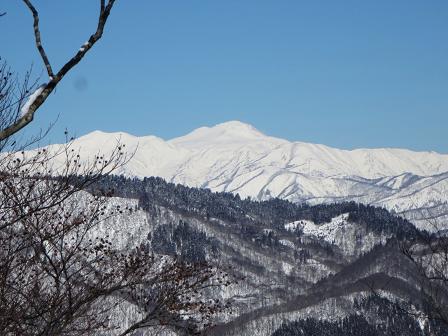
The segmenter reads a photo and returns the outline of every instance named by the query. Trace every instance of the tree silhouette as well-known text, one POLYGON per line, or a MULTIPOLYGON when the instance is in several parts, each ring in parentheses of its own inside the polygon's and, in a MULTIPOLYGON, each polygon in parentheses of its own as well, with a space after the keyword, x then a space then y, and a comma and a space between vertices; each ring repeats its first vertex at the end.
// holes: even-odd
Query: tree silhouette
POLYGON ((99 182, 128 161, 122 150, 124 145, 118 141, 112 152, 106 156, 99 154, 84 161, 71 138, 62 146, 28 150, 41 136, 24 143, 16 141, 15 135, 33 120, 34 114, 67 73, 78 63, 101 37, 115 0, 101 1, 97 29, 69 61, 59 71, 54 72, 41 41, 38 12, 30 0, 22 0, 33 15, 35 41, 50 80, 41 86, 31 81, 29 72, 20 82, 3 60, 0 69, 0 335, 90 335, 103 331, 120 335, 132 334, 141 328, 166 327, 190 334, 202 332, 208 328, 216 314, 229 308, 228 304, 217 299, 210 300, 209 294, 212 288, 231 284, 228 274, 206 262, 194 263, 178 260, 174 257, 151 253, 144 245, 128 250, 118 250, 108 235, 100 235, 96 229, 98 225, 132 209, 117 209, 110 206, 111 191, 93 187, 99 182), (126 326, 112 317, 130 305, 136 315, 129 317, 126 326))

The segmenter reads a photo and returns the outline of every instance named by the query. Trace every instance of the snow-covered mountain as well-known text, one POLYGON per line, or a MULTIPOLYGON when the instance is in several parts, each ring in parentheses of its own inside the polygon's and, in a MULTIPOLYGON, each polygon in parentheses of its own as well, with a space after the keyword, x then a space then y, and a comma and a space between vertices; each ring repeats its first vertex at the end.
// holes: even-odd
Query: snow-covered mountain
POLYGON ((130 161, 116 173, 138 177, 159 176, 171 182, 218 191, 237 193, 241 196, 261 200, 278 197, 295 202, 306 201, 313 204, 352 200, 384 207, 401 214, 422 225, 428 224, 427 218, 448 219, 448 155, 431 152, 418 152, 402 149, 367 149, 343 150, 321 145, 290 141, 265 135, 250 125, 235 121, 231 121, 211 127, 202 127, 184 136, 166 141, 154 136, 137 137, 124 133, 107 133, 96 131, 77 139, 75 144, 85 159, 99 153, 108 154, 118 142, 126 144, 126 151, 133 155, 130 161))

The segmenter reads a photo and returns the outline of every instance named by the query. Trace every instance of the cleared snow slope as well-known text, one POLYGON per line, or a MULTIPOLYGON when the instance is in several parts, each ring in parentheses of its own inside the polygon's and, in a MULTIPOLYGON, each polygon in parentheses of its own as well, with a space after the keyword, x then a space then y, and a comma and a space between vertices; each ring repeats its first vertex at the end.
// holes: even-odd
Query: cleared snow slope
POLYGON ((137 137, 124 133, 107 133, 96 131, 76 140, 75 146, 81 149, 84 159, 100 152, 107 155, 119 140, 126 144, 126 152, 135 154, 128 164, 117 173, 138 177, 160 176, 169 181, 196 187, 206 187, 216 191, 239 193, 243 198, 249 196, 260 200, 275 197, 285 198, 294 202, 305 201, 312 203, 354 200, 386 207, 400 213, 411 214, 411 218, 428 217, 439 217, 444 214, 448 197, 448 156, 432 152, 418 152, 402 149, 367 149, 343 150, 321 145, 289 141, 265 135, 250 125, 235 121, 231 121, 211 127, 202 127, 184 136, 167 141, 153 136, 137 137))

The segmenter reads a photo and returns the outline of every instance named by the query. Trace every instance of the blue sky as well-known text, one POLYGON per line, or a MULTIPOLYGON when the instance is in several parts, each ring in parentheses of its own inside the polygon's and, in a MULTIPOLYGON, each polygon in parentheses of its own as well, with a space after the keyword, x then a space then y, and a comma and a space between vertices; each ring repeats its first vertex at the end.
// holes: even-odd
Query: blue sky
MULTIPOLYGON (((31 131, 44 127, 60 116, 48 141, 61 141, 65 127, 79 135, 98 129, 106 131, 123 131, 138 135, 152 134, 167 139, 184 134, 198 127, 233 120, 247 122, 269 135, 345 148, 370 147, 402 147, 448 153, 448 0, 311 1, 293 0, 211 0, 135 1, 118 0, 102 39, 78 66, 65 79, 43 107, 39 110, 31 131)), ((41 13, 42 38, 54 67, 58 68, 81 46, 95 28, 98 1, 87 0, 67 1, 36 1, 35 5, 41 13)), ((42 64, 34 47, 31 17, 21 0, 2 2, 0 10, 8 13, 0 19, 0 54, 17 72, 22 73, 33 63, 35 75, 45 75, 42 64)))

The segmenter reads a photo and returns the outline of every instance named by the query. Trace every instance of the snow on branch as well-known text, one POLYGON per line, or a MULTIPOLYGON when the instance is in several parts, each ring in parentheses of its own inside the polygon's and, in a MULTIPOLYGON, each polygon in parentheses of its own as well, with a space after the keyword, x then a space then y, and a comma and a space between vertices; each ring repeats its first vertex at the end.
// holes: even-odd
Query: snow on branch
POLYGON ((15 134, 32 121, 34 114, 46 100, 66 74, 81 61, 86 54, 102 36, 108 18, 116 0, 108 0, 106 5, 106 0, 100 0, 100 11, 96 30, 75 54, 72 58, 67 61, 58 72, 54 72, 48 57, 42 43, 39 25, 39 13, 30 0, 23 0, 23 1, 32 14, 36 48, 37 48, 47 71, 49 78, 49 83, 39 87, 29 98, 25 105, 21 108, 18 119, 12 124, 3 129, 0 129, 0 142, 15 134))
POLYGON ((45 88, 47 84, 42 84, 29 96, 27 101, 26 102, 22 107, 20 111, 19 117, 21 118, 27 114, 29 113, 30 108, 36 100, 38 96, 40 96, 45 88))

